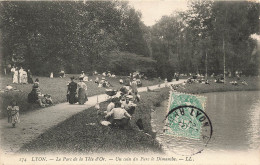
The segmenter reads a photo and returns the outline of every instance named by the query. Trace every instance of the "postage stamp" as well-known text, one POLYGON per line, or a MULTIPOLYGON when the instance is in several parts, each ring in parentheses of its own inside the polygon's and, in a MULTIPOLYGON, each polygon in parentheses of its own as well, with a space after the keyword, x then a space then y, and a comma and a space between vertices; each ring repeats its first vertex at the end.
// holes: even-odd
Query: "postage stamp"
POLYGON ((212 135, 213 131, 212 125, 210 120, 208 116, 205 112, 206 102, 206 97, 202 96, 198 96, 194 95, 175 92, 170 92, 169 104, 167 110, 167 114, 165 120, 164 134, 170 135, 186 139, 186 141, 183 145, 187 144, 187 140, 190 138, 189 143, 191 142, 195 144, 199 144, 200 147, 195 148, 191 155, 200 152, 208 143, 212 135))
POLYGON ((206 97, 187 94, 175 92, 171 92, 169 100, 168 113, 175 108, 180 106, 184 106, 179 108, 178 108, 173 112, 169 114, 168 114, 166 122, 167 129, 165 129, 165 133, 171 135, 179 136, 189 138, 195 139, 199 139, 200 137, 201 124, 200 120, 204 119, 204 117, 200 111, 188 106, 193 106, 198 108, 204 111, 206 102, 206 97))

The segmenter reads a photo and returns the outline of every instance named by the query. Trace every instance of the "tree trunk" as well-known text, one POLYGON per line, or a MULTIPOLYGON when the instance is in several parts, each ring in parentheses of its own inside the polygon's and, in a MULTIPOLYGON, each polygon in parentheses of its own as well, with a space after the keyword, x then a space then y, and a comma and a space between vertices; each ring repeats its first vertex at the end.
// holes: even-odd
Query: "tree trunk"
POLYGON ((206 69, 206 75, 205 76, 207 80, 208 77, 208 69, 207 64, 208 66, 207 59, 207 50, 206 53, 206 57, 205 61, 206 69))
POLYGON ((226 63, 225 58, 225 40, 223 36, 223 51, 224 57, 223 55, 224 60, 223 58, 224 64, 224 84, 225 82, 225 74, 226 70, 225 63, 226 63))

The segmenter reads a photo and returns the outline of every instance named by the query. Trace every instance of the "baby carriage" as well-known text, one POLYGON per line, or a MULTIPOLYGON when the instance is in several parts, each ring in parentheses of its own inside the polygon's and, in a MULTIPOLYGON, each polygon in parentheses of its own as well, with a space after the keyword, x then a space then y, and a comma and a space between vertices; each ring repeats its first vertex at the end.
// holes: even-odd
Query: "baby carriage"
POLYGON ((110 95, 110 99, 111 98, 117 94, 117 90, 110 89, 106 89, 106 92, 105 92, 108 96, 109 97, 110 95))

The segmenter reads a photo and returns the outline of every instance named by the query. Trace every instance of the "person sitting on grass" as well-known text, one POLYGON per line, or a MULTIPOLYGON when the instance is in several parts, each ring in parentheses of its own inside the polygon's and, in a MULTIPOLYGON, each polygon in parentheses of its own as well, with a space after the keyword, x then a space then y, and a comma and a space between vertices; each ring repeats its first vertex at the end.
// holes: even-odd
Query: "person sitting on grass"
POLYGON ((60 74, 60 78, 65 78, 65 71, 63 70, 61 70, 59 74, 60 74))
POLYGON ((231 81, 230 83, 233 85, 237 86, 238 85, 237 81, 231 81))
POLYGON ((126 97, 126 98, 121 101, 121 107, 125 109, 130 115, 133 115, 135 111, 136 104, 134 104, 132 100, 133 98, 133 96, 129 95, 127 96, 126 97))
POLYGON ((33 88, 38 88, 39 86, 39 80, 40 79, 36 78, 34 84, 33 83, 33 88))
POLYGON ((47 94, 45 94, 43 100, 42 99, 42 104, 45 104, 43 105, 48 106, 53 105, 53 101, 52 100, 51 95, 47 94))
POLYGON ((248 83, 244 80, 240 83, 242 83, 242 85, 248 85, 248 83))
POLYGON ((85 75, 84 71, 82 71, 79 77, 83 77, 84 79, 85 75))
POLYGON ((33 88, 32 90, 28 95, 28 103, 32 103, 33 104, 35 103, 40 105, 40 107, 45 107, 45 104, 42 103, 42 99, 44 98, 39 89, 37 88, 33 88))
POLYGON ((109 81, 105 80, 105 87, 112 87, 111 83, 109 81))
POLYGON ((111 74, 109 70, 107 76, 110 77, 111 77, 111 74))
POLYGON ((119 80, 120 85, 121 84, 125 83, 124 82, 122 78, 119 80))
POLYGON ((116 98, 112 98, 111 102, 108 104, 107 109, 104 113, 106 114, 110 112, 111 112, 112 109, 116 107, 115 106, 116 98))
POLYGON ((115 108, 114 108, 108 113, 107 114, 104 118, 107 119, 111 116, 112 118, 112 123, 111 121, 112 126, 122 128, 120 129, 124 129, 128 127, 129 127, 129 121, 131 120, 131 116, 125 109, 121 108, 121 104, 120 102, 116 102, 115 104, 115 108))
POLYGON ((99 82, 99 86, 104 87, 105 87, 106 83, 105 77, 102 77, 101 81, 99 82), (101 85, 100 86, 100 84, 101 84, 101 85))
POLYGON ((96 76, 95 83, 99 84, 99 78, 97 77, 96 76))
POLYGON ((111 75, 112 78, 116 78, 116 75, 114 74, 111 75))
POLYGON ((19 115, 19 106, 17 106, 17 102, 13 100, 14 101, 11 101, 9 106, 7 107, 8 119, 8 123, 12 123, 12 127, 14 128, 17 122, 18 123, 20 122, 19 115))

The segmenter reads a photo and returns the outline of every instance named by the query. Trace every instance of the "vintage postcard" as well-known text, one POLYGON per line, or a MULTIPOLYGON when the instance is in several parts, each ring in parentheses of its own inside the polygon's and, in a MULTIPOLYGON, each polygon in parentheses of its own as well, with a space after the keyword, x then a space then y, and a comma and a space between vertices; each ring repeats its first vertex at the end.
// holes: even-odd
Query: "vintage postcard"
POLYGON ((76 0, 61 1, 57 0, 34 1, 22 0, 0 1, 0 165, 31 165, 138 164, 207 164, 260 165, 260 159, 260 25, 260 3, 256 0, 225 1, 221 0, 76 0))

